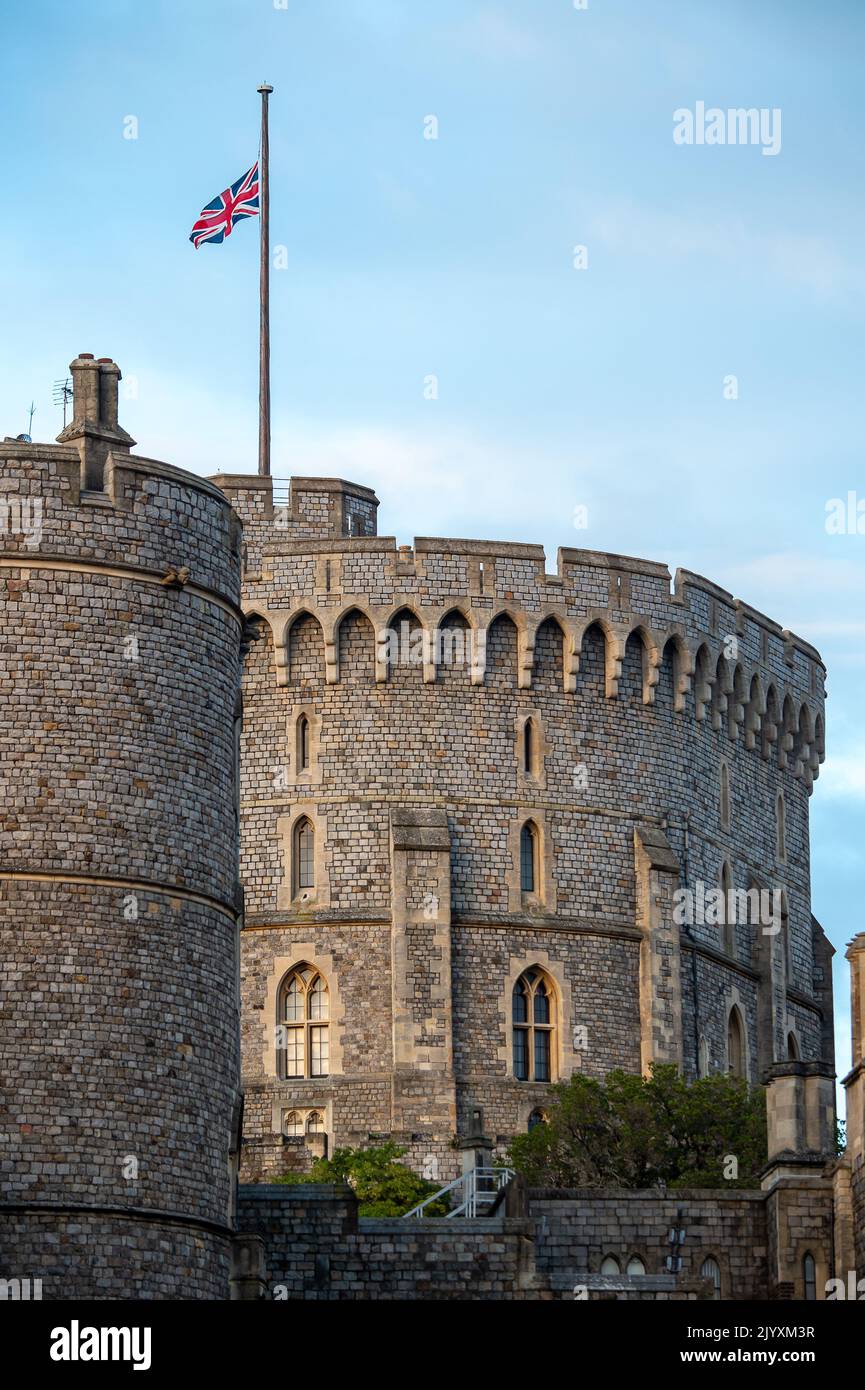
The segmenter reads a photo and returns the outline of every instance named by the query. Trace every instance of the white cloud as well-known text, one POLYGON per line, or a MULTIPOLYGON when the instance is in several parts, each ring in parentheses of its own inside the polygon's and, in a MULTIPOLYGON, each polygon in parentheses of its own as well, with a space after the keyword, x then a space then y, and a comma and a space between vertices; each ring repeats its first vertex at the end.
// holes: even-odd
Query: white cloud
POLYGON ((707 220, 695 215, 673 213, 624 200, 607 203, 589 217, 590 236, 612 250, 646 258, 698 256, 737 265, 750 272, 769 273, 808 288, 821 300, 843 293, 863 293, 865 278, 859 263, 845 259, 829 236, 807 233, 765 231, 749 225, 741 218, 707 220))

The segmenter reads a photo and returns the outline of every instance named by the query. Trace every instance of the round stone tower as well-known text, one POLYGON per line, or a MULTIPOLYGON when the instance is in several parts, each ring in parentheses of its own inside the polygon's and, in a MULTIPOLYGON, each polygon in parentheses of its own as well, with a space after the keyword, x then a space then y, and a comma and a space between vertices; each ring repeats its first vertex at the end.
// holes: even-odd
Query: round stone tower
POLYGON ((428 1177, 452 1178, 464 1153, 499 1148, 543 1117, 554 1081, 672 1063, 689 1076, 731 1071, 755 1085, 779 1062, 832 1067, 831 946, 810 911, 808 806, 824 750, 824 666, 815 648, 706 578, 645 559, 564 547, 552 574, 538 545, 421 537, 410 547, 376 534, 376 498, 368 489, 336 478, 234 478, 215 479, 242 515, 247 555, 243 604, 261 632, 247 662, 242 780, 244 1171, 254 1178, 308 1165, 321 1149, 393 1138, 428 1177))
POLYGON ((41 1281, 42 1298, 227 1298, 234 1156, 238 1118, 238 982, 237 737, 240 649, 240 526, 224 496, 210 482, 165 464, 131 455, 132 440, 117 423, 119 370, 113 362, 83 354, 71 364, 75 415, 54 446, 7 440, 0 447, 0 617, 3 655, 0 667, 0 913, 3 1034, 0 1276, 41 1281))

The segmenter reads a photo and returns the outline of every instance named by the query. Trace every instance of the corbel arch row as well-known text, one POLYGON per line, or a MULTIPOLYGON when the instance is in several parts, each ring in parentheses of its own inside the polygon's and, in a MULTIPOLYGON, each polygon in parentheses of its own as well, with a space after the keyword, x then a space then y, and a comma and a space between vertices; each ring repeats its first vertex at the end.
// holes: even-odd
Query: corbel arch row
POLYGON ((464 598, 432 607, 401 599, 385 606, 371 605, 364 598, 348 597, 339 609, 322 609, 306 601, 291 610, 269 610, 258 604, 247 604, 243 611, 267 624, 273 636, 277 684, 288 684, 290 629, 305 615, 315 620, 321 629, 325 654, 325 678, 328 685, 338 682, 339 631, 346 618, 355 611, 368 620, 375 636, 375 680, 381 684, 388 680, 387 635, 401 612, 411 615, 420 627, 424 640, 423 681, 436 682, 439 632, 454 613, 463 619, 472 638, 471 684, 483 686, 486 669, 486 637, 495 620, 505 617, 513 623, 517 636, 517 687, 524 690, 532 686, 537 631, 548 621, 556 622, 562 637, 564 691, 575 693, 586 633, 596 628, 604 639, 605 698, 617 699, 628 638, 636 633, 643 647, 642 703, 653 704, 661 666, 668 646, 672 646, 674 711, 683 712, 693 682, 696 720, 708 720, 713 728, 769 759, 775 752, 780 768, 787 767, 810 788, 826 755, 823 714, 789 689, 740 658, 727 657, 722 644, 702 636, 689 641, 678 625, 660 629, 638 615, 630 623, 614 623, 603 609, 576 618, 565 613, 563 604, 549 604, 532 614, 507 601, 479 612, 464 598))

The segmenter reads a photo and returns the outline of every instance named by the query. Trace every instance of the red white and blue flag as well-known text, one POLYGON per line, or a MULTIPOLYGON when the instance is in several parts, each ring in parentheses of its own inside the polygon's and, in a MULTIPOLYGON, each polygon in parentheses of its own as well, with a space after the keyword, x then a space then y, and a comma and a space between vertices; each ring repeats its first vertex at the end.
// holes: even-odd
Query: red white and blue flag
POLYGON ((250 170, 205 206, 193 227, 189 239, 197 250, 205 242, 220 244, 231 232, 236 222, 245 218, 259 215, 259 166, 257 160, 250 170))

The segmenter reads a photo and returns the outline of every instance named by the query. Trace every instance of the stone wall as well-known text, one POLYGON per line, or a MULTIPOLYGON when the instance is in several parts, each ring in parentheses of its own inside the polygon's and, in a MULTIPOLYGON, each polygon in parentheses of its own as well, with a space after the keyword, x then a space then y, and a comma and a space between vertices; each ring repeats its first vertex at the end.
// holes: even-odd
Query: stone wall
MULTIPOLYGON (((484 1299, 707 1298, 713 1296, 712 1276, 703 1273, 703 1262, 711 1257, 719 1266, 723 1300, 764 1300, 777 1295, 769 1271, 770 1226, 775 1214, 767 1193, 689 1190, 663 1196, 656 1191, 510 1191, 507 1210, 483 1219, 372 1220, 358 1217, 356 1198, 345 1187, 242 1185, 239 1191, 238 1229, 241 1236, 258 1236, 263 1242, 268 1297, 276 1299, 484 1299), (666 1265, 670 1227, 685 1230, 681 1269, 671 1274, 666 1265), (601 1274, 603 1262, 611 1257, 619 1263, 619 1275, 601 1274), (628 1263, 638 1257, 645 1273, 628 1275, 628 1263)), ((810 1224, 809 1237, 820 1260, 831 1247, 816 1226, 823 1213, 810 1224)), ((787 1289, 782 1296, 803 1298, 803 1289, 787 1289)))
POLYGON ((637 1256, 650 1276, 666 1272, 666 1257, 672 1252, 667 1237, 671 1228, 684 1228, 686 1235, 681 1250, 683 1282, 700 1281, 702 1261, 714 1257, 721 1271, 721 1298, 748 1300, 768 1297, 766 1196, 760 1192, 716 1190, 685 1190, 662 1197, 655 1191, 546 1191, 538 1189, 527 1192, 527 1210, 535 1229, 535 1259, 539 1277, 557 1291, 566 1293, 584 1282, 587 1275, 599 1275, 604 1258, 615 1258, 624 1276, 629 1260, 637 1256))
POLYGON ((277 1300, 322 1300, 391 1298, 432 1301, 451 1300, 537 1298, 544 1293, 534 1280, 530 1224, 522 1220, 375 1220, 358 1218, 356 1201, 349 1189, 297 1186, 241 1186, 238 1197, 238 1231, 243 1235, 257 1235, 263 1238, 270 1298, 277 1300))

